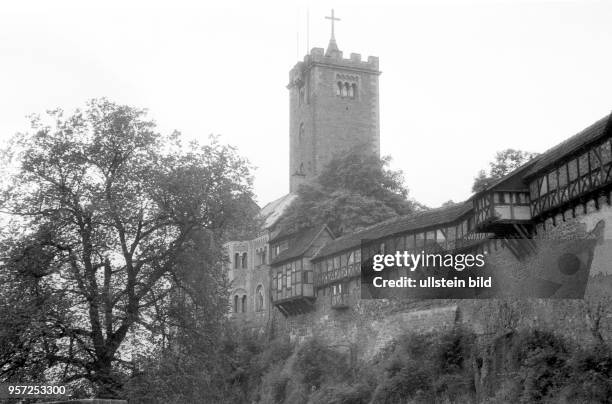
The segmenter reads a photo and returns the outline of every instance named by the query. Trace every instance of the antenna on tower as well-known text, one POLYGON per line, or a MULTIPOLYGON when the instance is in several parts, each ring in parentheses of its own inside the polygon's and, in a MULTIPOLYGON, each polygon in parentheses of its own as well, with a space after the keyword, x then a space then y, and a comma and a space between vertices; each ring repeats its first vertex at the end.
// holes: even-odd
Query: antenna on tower
POLYGON ((300 23, 299 25, 300 18, 299 13, 299 9, 297 10, 296 19, 296 59, 299 60, 300 58, 299 45, 300 41, 299 36, 299 29, 300 23))
POLYGON ((309 15, 309 8, 307 8, 306 25, 306 53, 309 53, 310 49, 309 40, 310 22, 309 15))

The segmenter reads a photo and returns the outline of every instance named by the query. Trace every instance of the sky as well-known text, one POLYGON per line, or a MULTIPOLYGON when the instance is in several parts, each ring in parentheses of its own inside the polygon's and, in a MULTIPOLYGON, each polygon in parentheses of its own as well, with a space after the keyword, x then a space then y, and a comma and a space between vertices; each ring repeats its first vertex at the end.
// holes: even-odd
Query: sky
POLYGON ((163 134, 177 129, 189 138, 206 142, 209 134, 218 134, 223 142, 233 145, 256 167, 254 189, 260 206, 289 192, 289 96, 286 87, 290 68, 307 53, 307 30, 309 47, 326 47, 330 34, 329 21, 324 19, 332 7, 341 21, 335 24, 338 47, 348 56, 352 52, 380 57, 381 154, 393 157, 392 168, 402 170, 412 198, 433 208, 449 200, 460 201, 468 198, 477 171, 488 166, 496 151, 511 148, 541 153, 612 111, 612 1, 594 1, 300 1, 189 2, 185 1, 26 1, 4 3, 0 13, 0 144, 4 144, 14 133, 28 130, 27 115, 60 107, 67 111, 83 106, 88 99, 104 96, 118 103, 147 108, 163 134))

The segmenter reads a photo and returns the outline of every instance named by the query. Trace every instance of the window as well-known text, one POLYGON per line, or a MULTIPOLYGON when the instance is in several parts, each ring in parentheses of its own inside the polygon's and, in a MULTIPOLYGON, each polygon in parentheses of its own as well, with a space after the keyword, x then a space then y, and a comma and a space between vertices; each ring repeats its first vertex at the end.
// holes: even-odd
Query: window
POLYGON ((298 141, 301 142, 302 142, 304 135, 305 131, 304 122, 300 123, 298 133, 298 141))
POLYGON ((234 301, 233 312, 236 313, 238 312, 238 295, 235 295, 234 297, 234 301))
POLYGON ((263 311, 264 309, 264 297, 263 286, 259 285, 256 290, 256 311, 263 311))
POLYGON ((234 260, 234 269, 238 269, 239 267, 240 258, 240 254, 239 253, 235 253, 234 260))
POLYGON ((282 277, 280 273, 277 273, 277 291, 281 291, 282 289, 282 277))
POLYGON ((338 81, 336 84, 336 96, 344 98, 351 98, 353 99, 357 97, 357 84, 355 83, 346 82, 338 81))
POLYGON ((248 262, 247 258, 247 254, 245 251, 242 255, 241 265, 242 269, 246 269, 248 265, 247 262, 248 262))
POLYGON ((247 297, 248 296, 244 295, 242 297, 242 312, 245 313, 246 313, 246 309, 247 297))
POLYGON ((286 287, 287 289, 291 289, 292 285, 292 271, 290 267, 286 269, 286 287))

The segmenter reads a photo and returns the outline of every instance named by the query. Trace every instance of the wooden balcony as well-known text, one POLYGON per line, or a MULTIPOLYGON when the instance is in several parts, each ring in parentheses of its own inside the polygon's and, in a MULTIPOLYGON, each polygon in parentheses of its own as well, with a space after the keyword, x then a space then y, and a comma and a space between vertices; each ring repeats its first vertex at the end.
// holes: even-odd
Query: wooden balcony
POLYGON ((308 312, 314 310, 314 302, 315 300, 313 284, 295 284, 290 288, 282 288, 282 290, 272 289, 271 294, 273 304, 286 316, 290 316, 307 313, 308 312))
POLYGON ((530 234, 531 218, 528 190, 516 191, 501 191, 495 190, 484 193, 474 200, 475 221, 475 225, 478 232, 488 233, 492 233, 497 236, 507 237, 512 236, 526 237, 530 234))
POLYGON ((320 287, 337 281, 344 278, 356 277, 361 275, 361 264, 358 262, 341 267, 333 269, 333 270, 315 274, 315 286, 320 287))

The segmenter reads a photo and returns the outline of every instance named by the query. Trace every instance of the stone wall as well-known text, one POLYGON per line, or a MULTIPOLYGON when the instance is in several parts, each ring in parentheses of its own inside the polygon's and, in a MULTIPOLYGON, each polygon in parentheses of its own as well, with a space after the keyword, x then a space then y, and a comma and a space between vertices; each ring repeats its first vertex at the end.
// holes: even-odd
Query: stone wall
MULTIPOLYGON (((370 357, 397 335, 408 332, 423 332, 447 329, 459 324, 483 336, 492 336, 511 329, 533 329, 548 330, 585 344, 597 342, 597 333, 592 329, 599 314, 599 333, 605 341, 612 342, 612 237, 612 208, 602 199, 598 209, 594 202, 586 205, 586 212, 581 208, 562 217, 548 220, 537 228, 537 240, 569 240, 587 237, 602 219, 605 223, 604 240, 595 247, 591 264, 585 299, 519 299, 456 300, 360 300, 360 278, 354 278, 349 283, 348 308, 332 309, 329 291, 320 290, 311 313, 285 318, 275 309, 272 315, 272 321, 277 332, 285 333, 298 342, 315 336, 333 345, 344 345, 352 347, 365 357, 370 357)), ((522 262, 498 242, 489 248, 487 262, 506 271, 537 271, 542 264, 542 252, 522 262)))

